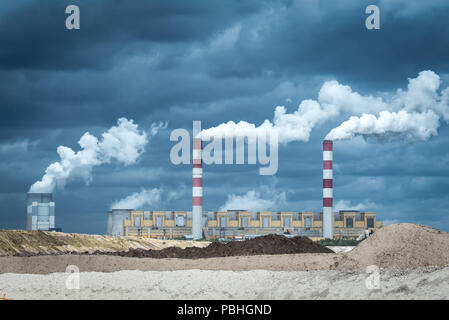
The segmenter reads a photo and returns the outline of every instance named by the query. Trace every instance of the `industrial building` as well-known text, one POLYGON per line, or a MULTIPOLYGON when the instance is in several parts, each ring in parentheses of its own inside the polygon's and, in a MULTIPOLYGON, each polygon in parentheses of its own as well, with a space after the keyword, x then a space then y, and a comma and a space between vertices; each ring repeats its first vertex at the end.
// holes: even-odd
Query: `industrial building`
POLYGON ((323 212, 251 212, 243 210, 232 210, 221 212, 202 212, 203 197, 202 141, 198 134, 194 134, 193 142, 192 195, 192 211, 138 211, 130 209, 112 210, 108 212, 108 224, 107 231, 108 235, 165 238, 180 238, 188 236, 194 239, 240 239, 269 234, 284 234, 306 236, 317 239, 322 238, 357 238, 367 230, 372 231, 382 226, 381 222, 376 220, 376 213, 351 210, 333 212, 333 140, 323 140, 323 212))
MULTIPOLYGON (((274 212, 225 211, 221 212, 202 212, 202 237, 206 239, 241 239, 259 235, 274 234, 286 234, 307 236, 313 238, 323 238, 323 213, 305 212, 274 212)), ((147 211, 125 210, 110 210, 108 214, 108 234, 119 236, 132 236, 154 238, 164 238, 168 239, 185 237, 192 235, 192 213, 184 211, 147 211)), ((366 230, 374 230, 381 227, 382 223, 376 220, 376 213, 372 212, 348 211, 341 211, 333 214, 333 238, 356 238, 366 230)))
POLYGON ((27 230, 43 230, 47 231, 55 229, 55 202, 53 202, 53 197, 51 193, 27 193, 27 230))

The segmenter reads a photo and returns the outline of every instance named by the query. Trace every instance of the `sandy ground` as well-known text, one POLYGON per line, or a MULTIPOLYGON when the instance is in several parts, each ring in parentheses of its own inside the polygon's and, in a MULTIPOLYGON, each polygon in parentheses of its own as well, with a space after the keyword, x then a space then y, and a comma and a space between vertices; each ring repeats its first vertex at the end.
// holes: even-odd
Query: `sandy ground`
POLYGON ((341 248, 334 248, 339 253, 314 253, 273 255, 239 256, 199 259, 161 259, 124 257, 109 255, 70 255, 19 257, 0 257, 0 294, 12 299, 200 299, 449 299, 449 234, 429 227, 410 224, 397 224, 383 228, 351 250, 346 252, 341 248), (79 278, 80 290, 68 290, 66 280, 79 278), (67 267, 73 265, 80 273, 70 274, 65 272, 67 267))
POLYGON ((112 272, 124 270, 157 271, 166 271, 200 269, 205 270, 221 270, 244 271, 260 269, 274 271, 294 271, 327 270, 342 266, 347 270, 354 270, 354 265, 347 266, 338 262, 343 260, 348 261, 343 255, 330 253, 331 254, 296 254, 223 257, 202 259, 178 259, 170 258, 166 259, 138 258, 100 255, 71 255, 49 256, 17 257, 0 257, 0 273, 18 273, 41 274, 64 272, 69 265, 76 265, 81 272, 112 272))
POLYGON ((371 275, 364 272, 351 273, 340 271, 270 271, 264 270, 238 271, 183 270, 177 271, 122 271, 111 273, 88 272, 79 274, 80 290, 70 290, 66 287, 67 273, 55 273, 44 275, 16 274, 0 274, 0 294, 6 294, 6 298, 15 299, 449 299, 449 268, 432 268, 428 267, 409 270, 389 269, 380 271, 379 288, 365 285, 371 275))
POLYGON ((63 255, 59 256, 5 257, 0 258, 0 296, 4 294, 11 299, 449 299, 449 267, 423 267, 404 269, 395 267, 368 271, 365 267, 355 268, 353 261, 346 257, 347 253, 305 254, 249 256, 214 258, 192 260, 188 259, 166 259, 132 258, 109 256, 63 255), (68 290, 66 284, 68 278, 75 279, 79 276, 80 290, 68 290), (68 265, 76 265, 80 273, 71 275, 65 272, 68 265))

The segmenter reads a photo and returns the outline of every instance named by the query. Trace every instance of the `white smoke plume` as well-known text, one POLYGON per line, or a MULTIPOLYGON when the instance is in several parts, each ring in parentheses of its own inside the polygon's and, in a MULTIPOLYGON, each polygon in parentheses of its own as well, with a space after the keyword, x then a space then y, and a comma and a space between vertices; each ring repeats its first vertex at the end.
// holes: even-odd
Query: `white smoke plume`
POLYGON ((263 187, 262 190, 263 196, 260 191, 252 190, 243 195, 230 194, 228 195, 226 203, 219 208, 219 211, 234 210, 245 210, 253 212, 264 211, 276 210, 281 207, 285 207, 286 197, 285 192, 277 193, 273 191, 269 191, 268 187, 263 187))
POLYGON ((258 127, 251 123, 245 121, 241 121, 237 123, 230 121, 202 131, 202 137, 213 137, 220 136, 224 138, 241 136, 254 137, 261 136, 276 130, 276 132, 280 143, 288 143, 292 141, 308 141, 310 136, 311 130, 317 125, 337 115, 337 113, 333 106, 325 105, 320 105, 317 101, 311 100, 303 100, 296 111, 290 114, 286 112, 285 106, 278 106, 275 108, 273 122, 266 120, 258 127))
POLYGON ((303 100, 299 105, 297 110, 292 113, 287 113, 285 106, 278 106, 275 108, 273 121, 265 120, 261 125, 257 127, 253 124, 245 121, 241 121, 237 123, 230 121, 202 131, 202 135, 206 138, 216 136, 229 137, 244 136, 253 137, 263 135, 272 131, 276 131, 280 143, 288 143, 294 141, 308 141, 313 128, 320 124, 337 116, 343 112, 353 114, 359 114, 360 110, 371 111, 383 110, 386 106, 382 99, 373 97, 364 97, 354 91, 348 86, 342 85, 335 80, 331 80, 323 83, 318 95, 318 100, 303 100))
MULTIPOLYGON (((394 137, 399 137, 408 141, 422 140, 423 141, 427 140, 432 136, 438 135, 438 130, 441 120, 449 121, 449 88, 442 90, 441 95, 438 91, 441 81, 438 75, 432 71, 421 71, 417 78, 409 79, 408 87, 406 91, 399 89, 395 95, 387 103, 378 98, 379 105, 385 105, 384 109, 377 114, 371 114, 365 113, 360 116, 352 116, 337 127, 331 130, 325 139, 334 140, 341 140, 350 139, 356 136, 361 136, 368 137, 372 136, 384 140, 394 137)), ((362 104, 371 98, 362 97, 362 104)))
POLYGON ((126 166, 135 163, 141 154, 145 151, 145 147, 148 141, 146 133, 138 129, 138 125, 125 118, 121 118, 117 120, 117 125, 112 127, 106 132, 102 134, 101 141, 96 137, 87 132, 82 136, 78 142, 82 150, 75 152, 70 147, 60 146, 56 149, 61 161, 52 163, 46 170, 44 175, 41 180, 36 182, 31 186, 30 191, 40 193, 53 192, 56 186, 63 188, 69 178, 81 177, 88 184, 92 178, 92 168, 101 164, 110 163, 113 159, 126 166))
POLYGON ((377 117, 372 114, 363 114, 361 117, 353 116, 336 128, 332 129, 330 133, 326 136, 326 139, 333 140, 345 140, 354 138, 356 136, 361 135, 365 137, 374 136, 381 140, 385 140, 391 137, 397 136, 402 137, 409 142, 417 140, 427 141, 431 136, 438 136, 438 128, 440 124, 440 117, 430 110, 422 113, 414 112, 410 113, 404 110, 397 112, 381 111, 377 117))
POLYGON ((273 121, 266 120, 258 126, 254 124, 243 121, 237 123, 230 121, 202 131, 202 135, 206 140, 210 137, 235 137, 240 136, 255 137, 274 131, 278 134, 279 142, 284 143, 295 141, 308 141, 313 128, 340 115, 350 115, 349 119, 333 130, 325 138, 331 140, 350 139, 358 135, 378 137, 380 139, 386 139, 396 136, 408 141, 419 140, 426 140, 437 134, 441 119, 449 122, 449 87, 438 93, 441 81, 438 75, 432 71, 423 71, 415 78, 409 79, 408 89, 404 91, 400 89, 389 99, 372 96, 364 96, 352 90, 350 86, 344 85, 335 80, 324 82, 318 94, 317 100, 303 100, 296 111, 288 114, 284 106, 276 106, 273 121))
POLYGON ((136 192, 120 200, 115 202, 111 205, 111 209, 132 209, 137 210, 142 209, 146 206, 155 206, 160 204, 162 194, 162 190, 157 188, 150 189, 146 189, 142 188, 140 192, 136 192))

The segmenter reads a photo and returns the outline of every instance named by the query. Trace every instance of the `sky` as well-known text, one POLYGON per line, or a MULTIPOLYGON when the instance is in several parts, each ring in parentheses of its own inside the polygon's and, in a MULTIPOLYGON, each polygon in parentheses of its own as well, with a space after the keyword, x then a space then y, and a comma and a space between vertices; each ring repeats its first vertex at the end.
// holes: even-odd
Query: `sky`
POLYGON ((343 0, 338 2, 281 0, 211 1, 17 0, 0 2, 0 229, 23 229, 26 224, 26 192, 47 173, 56 205, 56 225, 66 232, 106 233, 107 210, 118 205, 132 205, 147 210, 191 210, 191 165, 170 162, 171 132, 179 127, 192 131, 192 121, 200 120, 204 129, 241 121, 259 127, 266 119, 287 136, 279 145, 278 169, 275 175, 259 175, 260 165, 204 165, 203 210, 236 209, 286 211, 322 211, 322 141, 332 130, 351 118, 349 138, 334 141, 334 201, 336 210, 351 209, 376 212, 378 219, 386 223, 413 222, 449 231, 449 147, 448 109, 449 91, 444 91, 449 85, 449 2, 440 0, 422 2, 417 0, 375 1, 343 0), (380 29, 367 30, 365 8, 372 3, 380 8, 380 29), (80 29, 67 30, 65 8, 73 4, 80 8, 80 29), (380 112, 385 110, 394 116, 385 128, 380 112), (363 113, 373 114, 367 129, 362 119, 363 113), (276 118, 275 111, 284 110, 283 116, 276 118), (310 106, 311 113, 304 116, 306 106, 310 106))

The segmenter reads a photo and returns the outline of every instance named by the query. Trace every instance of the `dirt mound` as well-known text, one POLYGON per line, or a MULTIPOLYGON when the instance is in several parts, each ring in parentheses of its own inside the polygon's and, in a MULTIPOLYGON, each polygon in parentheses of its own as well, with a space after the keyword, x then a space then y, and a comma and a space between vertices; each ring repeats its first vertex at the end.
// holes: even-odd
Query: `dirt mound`
POLYGON ((392 267, 409 268, 425 266, 443 266, 449 264, 449 233, 445 232, 421 225, 404 223, 386 226, 377 231, 368 239, 362 242, 346 255, 349 259, 356 262, 361 267, 365 267, 369 265, 374 265, 384 268, 392 267))
POLYGON ((156 250, 165 248, 171 246, 178 246, 182 247, 191 246, 207 246, 207 242, 167 240, 143 239, 128 237, 120 237, 82 234, 40 231, 14 230, 0 230, 0 256, 23 256, 71 254, 99 252, 103 251, 108 252, 118 251, 120 252, 139 248, 145 250, 152 249, 156 250))
POLYGON ((204 248, 190 247, 183 249, 175 247, 171 247, 160 250, 131 249, 125 252, 121 252, 105 253, 99 252, 99 254, 108 254, 117 255, 125 257, 154 258, 176 258, 193 259, 217 257, 238 256, 263 255, 282 254, 309 253, 333 253, 333 251, 321 245, 314 242, 310 239, 306 237, 298 237, 288 238, 284 236, 271 234, 273 235, 261 236, 250 240, 239 242, 235 241, 226 243, 213 242, 208 246, 204 248))

